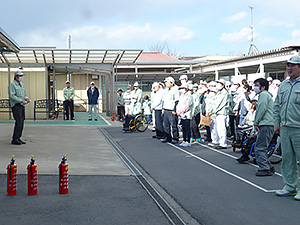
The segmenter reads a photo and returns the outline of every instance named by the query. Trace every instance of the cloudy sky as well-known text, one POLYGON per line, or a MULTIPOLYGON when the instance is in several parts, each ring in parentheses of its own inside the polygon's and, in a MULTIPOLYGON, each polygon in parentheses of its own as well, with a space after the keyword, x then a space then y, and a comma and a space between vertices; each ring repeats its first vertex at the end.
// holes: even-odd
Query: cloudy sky
POLYGON ((255 31, 254 42, 260 51, 268 50, 290 45, 300 44, 300 3, 295 0, 189 0, 74 0, 53 0, 49 1, 37 0, 10 0, 1 3, 1 27, 21 46, 54 46, 58 48, 67 48, 67 34, 72 35, 72 48, 125 49, 143 49, 148 52, 150 46, 165 42, 183 55, 188 56, 217 55, 232 55, 244 53, 249 45, 251 12, 249 6, 254 6, 254 23, 255 31))

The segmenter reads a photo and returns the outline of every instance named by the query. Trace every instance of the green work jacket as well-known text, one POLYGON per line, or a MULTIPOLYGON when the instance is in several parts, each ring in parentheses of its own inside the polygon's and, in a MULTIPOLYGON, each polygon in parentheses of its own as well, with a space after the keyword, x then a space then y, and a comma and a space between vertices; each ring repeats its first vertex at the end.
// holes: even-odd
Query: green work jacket
POLYGON ((287 79, 281 83, 279 87, 277 96, 274 103, 274 117, 275 125, 276 127, 283 126, 300 128, 300 79, 296 81, 296 82, 292 87, 292 85, 289 79, 287 79))
POLYGON ((72 100, 73 100, 75 93, 74 88, 72 87, 68 87, 70 88, 65 87, 63 90, 63 95, 66 101, 67 100, 70 98, 72 100))
POLYGON ((16 105, 14 104, 21 103, 23 99, 24 101, 29 98, 26 95, 25 88, 23 84, 24 83, 19 82, 15 80, 13 80, 8 87, 8 91, 10 103, 10 106, 13 107, 16 105))
POLYGON ((256 110, 254 122, 254 125, 274 125, 273 106, 273 102, 271 93, 267 91, 263 91, 259 94, 258 99, 258 101, 256 105, 256 110))

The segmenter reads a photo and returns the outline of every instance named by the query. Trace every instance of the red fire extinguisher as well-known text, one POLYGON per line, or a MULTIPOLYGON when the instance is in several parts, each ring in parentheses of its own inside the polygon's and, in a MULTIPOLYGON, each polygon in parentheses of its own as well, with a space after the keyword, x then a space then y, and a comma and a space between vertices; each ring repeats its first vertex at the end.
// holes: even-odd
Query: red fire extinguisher
POLYGON ((34 155, 32 155, 31 160, 27 167, 28 183, 28 195, 37 195, 37 165, 35 164, 35 160, 34 155))
POLYGON ((115 114, 116 113, 112 112, 111 117, 111 121, 115 121, 115 114))
POLYGON ((14 196, 16 195, 17 185, 17 165, 15 163, 15 159, 13 154, 12 157, 10 164, 8 164, 7 169, 7 195, 10 196, 14 196))
POLYGON ((66 163, 67 159, 66 160, 66 156, 64 153, 61 163, 59 165, 59 194, 68 194, 68 188, 69 190, 68 181, 68 164, 66 163))

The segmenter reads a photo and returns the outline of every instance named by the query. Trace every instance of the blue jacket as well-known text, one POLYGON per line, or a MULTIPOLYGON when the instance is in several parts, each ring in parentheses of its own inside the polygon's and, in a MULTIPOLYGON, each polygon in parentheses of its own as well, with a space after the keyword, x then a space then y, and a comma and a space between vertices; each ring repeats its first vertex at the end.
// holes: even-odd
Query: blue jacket
POLYGON ((98 99, 99 95, 99 91, 97 87, 94 88, 94 92, 92 92, 91 86, 87 91, 88 100, 88 104, 97 104, 98 99))

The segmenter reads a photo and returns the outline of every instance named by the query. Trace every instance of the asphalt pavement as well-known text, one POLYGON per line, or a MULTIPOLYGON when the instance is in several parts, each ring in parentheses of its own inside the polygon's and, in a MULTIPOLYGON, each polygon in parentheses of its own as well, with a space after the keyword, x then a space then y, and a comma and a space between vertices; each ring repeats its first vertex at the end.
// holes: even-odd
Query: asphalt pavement
POLYGON ((134 163, 158 185, 162 188, 166 195, 170 196, 175 202, 183 208, 180 210, 188 214, 194 219, 201 224, 259 224, 266 225, 270 224, 274 225, 285 224, 299 224, 300 216, 298 212, 300 202, 293 199, 293 197, 277 197, 274 191, 283 187, 282 178, 280 172, 280 164, 275 165, 276 174, 269 177, 256 177, 257 166, 253 164, 239 164, 235 159, 240 156, 240 152, 233 152, 231 148, 225 150, 219 151, 204 144, 194 144, 189 148, 179 147, 178 145, 164 144, 158 140, 152 138, 153 133, 149 129, 144 133, 135 132, 133 133, 123 133, 119 127, 108 127, 104 128, 109 132, 114 141, 120 145, 125 153, 131 158, 134 163))
POLYGON ((0 123, 0 225, 5 224, 37 225, 76 224, 80 225, 89 224, 121 225, 126 224, 142 225, 165 224, 170 224, 168 219, 149 195, 99 131, 99 125, 95 122, 86 126, 75 125, 70 123, 64 124, 48 125, 37 121, 37 123, 32 122, 25 125, 24 133, 22 139, 28 143, 20 146, 10 144, 13 127, 12 123, 0 123), (30 160, 31 154, 35 154, 38 171, 38 196, 27 196, 27 182, 26 167, 30 160), (18 167, 17 184, 17 196, 6 196, 6 168, 13 153, 18 167), (69 169, 69 195, 59 195, 58 190, 59 179, 58 174, 58 165, 64 152, 67 154, 69 169))

